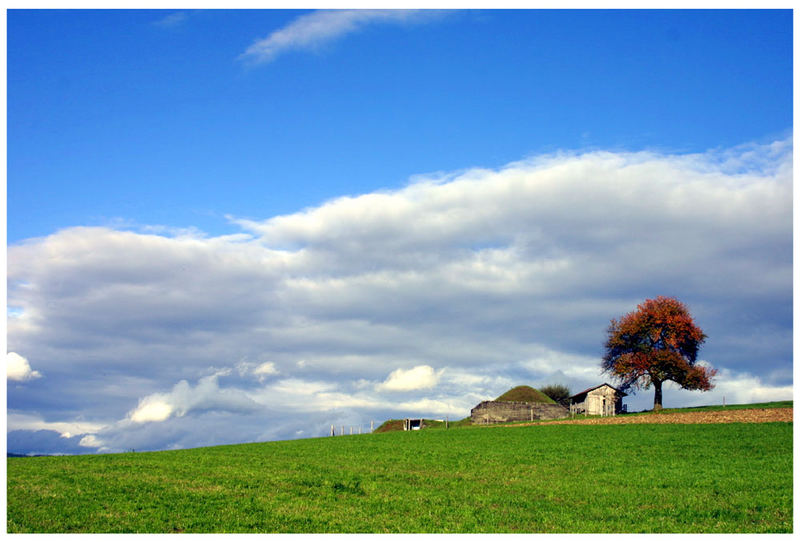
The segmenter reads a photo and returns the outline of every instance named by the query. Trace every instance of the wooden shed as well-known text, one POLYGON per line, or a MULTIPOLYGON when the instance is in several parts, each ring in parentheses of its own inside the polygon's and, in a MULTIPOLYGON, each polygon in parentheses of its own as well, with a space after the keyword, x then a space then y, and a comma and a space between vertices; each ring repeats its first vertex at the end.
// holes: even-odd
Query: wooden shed
POLYGON ((570 397, 570 414, 584 414, 591 415, 612 416, 625 411, 625 407, 622 403, 622 398, 627 394, 608 384, 605 383, 600 385, 584 390, 570 397))

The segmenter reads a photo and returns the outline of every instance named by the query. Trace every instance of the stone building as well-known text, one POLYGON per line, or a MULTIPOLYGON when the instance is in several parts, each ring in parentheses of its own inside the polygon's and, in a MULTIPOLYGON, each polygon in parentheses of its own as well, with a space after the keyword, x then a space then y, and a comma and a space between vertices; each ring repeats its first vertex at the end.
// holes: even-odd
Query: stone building
POLYGON ((626 396, 627 394, 606 383, 587 389, 570 397, 570 406, 569 410, 570 414, 584 414, 591 415, 612 416, 625 411, 625 407, 622 403, 622 397, 626 396))
POLYGON ((471 419, 473 424, 481 424, 504 423, 518 421, 528 421, 554 419, 567 417, 569 413, 563 406, 552 403, 522 402, 514 401, 483 401, 471 410, 471 419))

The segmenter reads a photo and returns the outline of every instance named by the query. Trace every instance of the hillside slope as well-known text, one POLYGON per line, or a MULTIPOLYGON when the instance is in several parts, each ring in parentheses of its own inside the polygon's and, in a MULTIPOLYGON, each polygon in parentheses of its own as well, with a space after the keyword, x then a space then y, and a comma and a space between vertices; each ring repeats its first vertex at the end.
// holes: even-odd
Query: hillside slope
POLYGON ((792 532, 793 442, 792 423, 715 423, 677 425, 545 425, 522 427, 468 427, 455 431, 396 432, 236 445, 163 452, 7 459, 7 528, 9 532, 62 533, 70 532, 193 533, 449 533, 792 532))

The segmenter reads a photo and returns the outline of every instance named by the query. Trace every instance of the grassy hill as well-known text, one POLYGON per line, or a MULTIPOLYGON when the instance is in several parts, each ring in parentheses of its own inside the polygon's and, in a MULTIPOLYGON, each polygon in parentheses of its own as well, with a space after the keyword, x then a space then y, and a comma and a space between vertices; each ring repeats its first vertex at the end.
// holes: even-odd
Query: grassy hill
MULTIPOLYGON (((437 429, 450 429, 462 427, 467 425, 471 425, 471 419, 469 417, 459 420, 452 420, 447 422, 439 420, 427 419, 423 419, 424 430, 437 429)), ((395 431, 403 431, 403 419, 391 419, 384 422, 374 430, 374 433, 381 433, 395 431)))
POLYGON ((555 401, 543 393, 536 389, 529 386, 522 385, 512 388, 494 400, 499 401, 510 401, 517 402, 540 403, 544 403, 555 404, 555 401))
POLYGON ((378 427, 374 431, 374 433, 381 433, 393 431, 403 431, 403 419, 391 419, 384 422, 378 427))
POLYGON ((7 528, 9 532, 123 532, 146 533, 193 532, 370 532, 374 533, 473 532, 792 532, 792 423, 697 425, 546 425, 522 427, 464 427, 451 431, 393 432, 159 452, 7 459, 7 528))

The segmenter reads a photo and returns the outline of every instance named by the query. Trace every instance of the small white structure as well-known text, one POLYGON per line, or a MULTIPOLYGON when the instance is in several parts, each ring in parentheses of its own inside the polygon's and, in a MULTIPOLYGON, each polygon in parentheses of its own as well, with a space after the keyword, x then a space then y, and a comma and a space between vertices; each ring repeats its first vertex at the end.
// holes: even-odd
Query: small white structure
POLYGON ((591 415, 612 416, 625 411, 625 407, 622 403, 622 397, 626 396, 627 394, 606 383, 587 389, 570 397, 570 414, 584 414, 591 415))
POLYGON ((423 419, 412 419, 408 418, 404 420, 403 427, 404 431, 413 430, 420 430, 423 425, 423 419))

